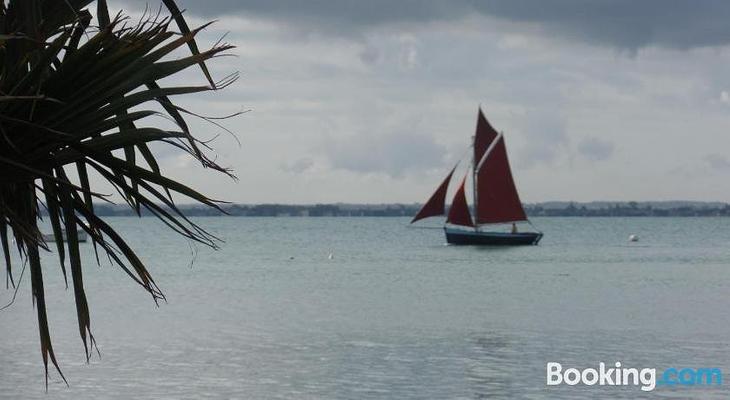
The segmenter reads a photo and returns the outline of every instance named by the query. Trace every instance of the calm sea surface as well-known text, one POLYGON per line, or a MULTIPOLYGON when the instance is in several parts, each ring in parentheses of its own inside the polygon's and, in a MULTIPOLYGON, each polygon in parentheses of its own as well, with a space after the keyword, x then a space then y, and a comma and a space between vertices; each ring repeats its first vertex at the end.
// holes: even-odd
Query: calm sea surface
MULTIPOLYGON (((45 256, 44 273, 54 347, 70 387, 66 387, 54 370, 46 395, 36 322, 27 270, 14 306, 0 312, 0 399, 170 399, 233 398, 256 399, 317 399, 644 398, 726 398, 730 393, 730 230, 730 219, 654 218, 542 218, 534 221, 547 234, 539 247, 491 248, 445 246, 442 230, 407 228, 407 218, 200 218, 197 222, 226 240, 220 251, 192 247, 153 219, 113 218, 112 222, 138 251, 169 300, 159 307, 118 268, 105 263, 96 267, 91 244, 84 245, 86 287, 91 309, 92 327, 102 355, 86 364, 76 322, 72 290, 65 290, 60 270, 51 253, 45 256), (549 360, 584 369, 618 361, 632 367, 719 367, 726 375, 722 386, 667 388, 644 394, 638 387, 545 386, 545 365, 549 360), (640 243, 627 243, 628 234, 639 234, 640 243)), ((9 302, 13 291, 1 289, 0 302, 9 302)))

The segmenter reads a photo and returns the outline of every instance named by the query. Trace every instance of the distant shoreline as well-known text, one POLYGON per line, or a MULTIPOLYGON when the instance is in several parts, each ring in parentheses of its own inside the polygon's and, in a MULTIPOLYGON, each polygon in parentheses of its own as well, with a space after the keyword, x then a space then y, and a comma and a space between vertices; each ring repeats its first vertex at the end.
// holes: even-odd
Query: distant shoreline
MULTIPOLYGON (((665 201, 650 202, 548 202, 525 204, 524 208, 528 216, 535 217, 543 216, 548 217, 730 217, 730 204, 717 202, 665 201)), ((298 205, 276 204, 259 204, 255 205, 237 204, 229 204, 222 206, 226 214, 221 213, 216 210, 192 205, 179 205, 179 209, 189 216, 226 216, 249 217, 407 217, 415 215, 420 208, 421 204, 351 204, 338 203, 332 204, 298 205)), ((137 214, 126 205, 95 204, 95 210, 99 216, 136 216, 137 214)), ((142 216, 151 216, 151 214, 142 209, 142 216)))

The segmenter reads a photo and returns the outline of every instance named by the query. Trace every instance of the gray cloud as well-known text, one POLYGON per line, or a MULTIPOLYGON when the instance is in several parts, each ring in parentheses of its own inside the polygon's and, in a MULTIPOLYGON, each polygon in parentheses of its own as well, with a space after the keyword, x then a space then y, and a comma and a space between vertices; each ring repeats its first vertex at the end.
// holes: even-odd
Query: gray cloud
POLYGON ((584 157, 590 160, 597 161, 608 159, 614 153, 614 144, 608 141, 593 137, 583 138, 578 145, 578 152, 584 157))
POLYGON ((730 159, 723 155, 719 154, 710 154, 705 157, 705 161, 710 168, 717 171, 730 171, 730 159))
POLYGON ((576 40, 629 49, 636 49, 650 45, 656 45, 673 48, 687 48, 720 45, 730 43, 730 25, 726 23, 730 15, 730 3, 722 0, 693 1, 689 0, 647 0, 643 1, 625 0, 598 1, 564 0, 541 2, 525 0, 499 1, 494 0, 482 3, 484 12, 497 17, 519 22, 525 22, 537 24, 546 30, 576 40))
MULTIPOLYGON (((395 2, 387 0, 342 0, 338 1, 316 0, 309 1, 287 0, 213 0, 206 2, 204 7, 196 7, 190 2, 191 12, 206 17, 217 17, 229 15, 248 15, 283 21, 288 25, 301 27, 348 36, 369 28, 402 23, 424 23, 440 21, 451 21, 477 15, 486 16, 513 22, 530 24, 548 33, 579 41, 625 49, 632 51, 650 45, 684 49, 689 48, 730 44, 730 2, 719 0, 692 1, 688 0, 599 0, 595 1, 571 0, 538 1, 532 0, 456 0, 452 1, 426 0, 402 0, 395 2)), ((142 0, 127 0, 139 8, 147 2, 142 0)))
POLYGON ((445 148, 435 142, 432 136, 408 132, 398 132, 400 133, 376 136, 372 135, 361 135, 331 139, 324 146, 325 155, 334 168, 361 173, 383 173, 393 177, 398 177, 408 172, 416 172, 443 166, 444 157, 447 152, 445 148))
POLYGON ((285 172, 297 174, 305 172, 312 169, 314 166, 314 162, 311 158, 305 157, 289 162, 282 163, 280 166, 280 169, 285 172))
MULTIPOLYGON (((233 187, 228 180, 215 181, 171 153, 162 167, 218 198, 247 202, 421 201, 464 149, 473 130, 476 107, 480 102, 497 129, 504 129, 510 158, 524 201, 559 199, 593 200, 602 198, 663 199, 680 198, 721 199, 730 197, 730 189, 716 185, 717 176, 730 172, 730 156, 718 150, 730 146, 727 129, 730 79, 725 67, 730 63, 730 47, 683 49, 726 42, 727 3, 705 2, 659 2, 550 1, 548 10, 539 2, 478 3, 465 0, 404 2, 234 2, 177 0, 189 10, 191 24, 220 17, 222 21, 201 34, 201 47, 212 44, 227 30, 239 57, 219 59, 209 65, 216 77, 237 69, 245 73, 242 81, 227 90, 186 103, 186 108, 213 115, 250 107, 253 112, 225 123, 240 136, 241 148, 224 134, 214 145, 222 159, 237 171, 242 183, 233 187), (678 187, 675 170, 692 177, 678 187), (625 54, 640 48, 635 57, 616 56, 625 54), (642 174, 626 174, 625 170, 639 170, 642 174), (599 175, 604 185, 594 185, 599 175)), ((183 84, 202 77, 193 67, 175 81, 183 84)), ((194 131, 213 136, 207 124, 194 131)), ((127 9, 138 10, 138 2, 127 9)))
POLYGON ((362 62, 367 65, 375 65, 379 60, 381 56, 377 48, 372 46, 368 46, 359 53, 359 57, 362 62))
MULTIPOLYGON (((435 0, 402 0, 398 1, 378 0, 363 1, 355 0, 312 0, 308 1, 286 0, 215 0, 206 2, 205 7, 195 7, 194 12, 199 15, 213 17, 235 14, 246 14, 275 19, 284 19, 294 23, 316 25, 328 30, 349 30, 400 22, 418 22, 457 18, 473 11, 469 1, 446 2, 435 0)), ((145 4, 144 0, 131 0, 132 3, 145 4)), ((185 2, 180 2, 180 7, 185 7, 185 2)))
POLYGON ((523 130, 527 136, 527 141, 522 150, 521 156, 518 160, 522 166, 530 167, 542 164, 550 164, 554 162, 559 155, 561 150, 567 146, 569 142, 565 127, 565 121, 556 114, 532 112, 525 119, 525 127, 523 130))

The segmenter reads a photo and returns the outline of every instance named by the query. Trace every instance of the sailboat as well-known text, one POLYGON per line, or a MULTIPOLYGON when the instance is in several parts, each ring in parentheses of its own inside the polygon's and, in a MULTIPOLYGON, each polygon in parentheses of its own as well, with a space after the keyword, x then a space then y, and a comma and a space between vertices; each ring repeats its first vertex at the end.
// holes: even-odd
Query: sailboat
MULTIPOLYGON (((507 155, 505 141, 502 133, 495 130, 486 119, 480 107, 478 114, 476 132, 473 138, 473 152, 472 161, 469 169, 461 180, 449 208, 444 229, 448 244, 467 245, 537 245, 543 235, 541 231, 517 231, 517 224, 525 222, 532 226, 522 206, 512 175, 507 155), (470 172, 472 176, 473 204, 474 218, 472 219, 466 196, 465 185, 470 172), (501 224, 512 224, 509 231, 504 232, 494 229, 501 224)), ((445 214, 445 202, 449 184, 456 170, 458 162, 433 194, 414 217, 411 223, 426 218, 445 214)))

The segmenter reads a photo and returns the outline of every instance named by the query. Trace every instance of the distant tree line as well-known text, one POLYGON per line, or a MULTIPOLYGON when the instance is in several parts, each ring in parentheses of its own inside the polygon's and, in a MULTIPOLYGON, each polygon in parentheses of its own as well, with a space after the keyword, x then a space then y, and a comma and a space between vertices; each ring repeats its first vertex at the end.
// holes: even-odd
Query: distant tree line
POLYGON ((684 205, 680 206, 664 208, 655 207, 650 204, 640 205, 636 202, 630 202, 626 203, 618 203, 608 206, 597 208, 590 208, 585 205, 571 203, 562 208, 547 208, 538 204, 532 205, 528 205, 524 208, 528 215, 533 216, 590 217, 701 217, 730 216, 730 204, 726 204, 719 206, 684 205))
MULTIPOLYGON (((686 204, 679 202, 675 205, 656 205, 651 203, 623 202, 594 204, 596 203, 547 203, 525 204, 525 210, 529 216, 562 217, 705 217, 730 216, 730 204, 718 203, 705 203, 695 202, 686 204)), ((263 204, 254 205, 232 204, 222 208, 226 215, 215 209, 205 207, 187 206, 180 206, 188 216, 221 216, 270 217, 411 217, 420 209, 421 204, 321 204, 309 205, 263 204)), ((95 208, 99 215, 110 216, 131 216, 136 214, 127 207, 99 203, 95 208)), ((141 216, 151 215, 142 208, 141 216)))

